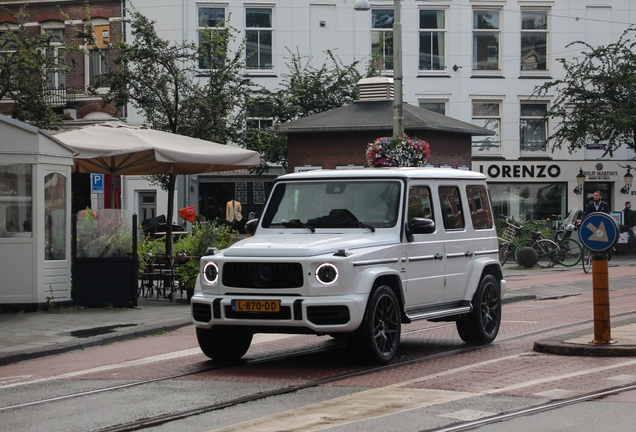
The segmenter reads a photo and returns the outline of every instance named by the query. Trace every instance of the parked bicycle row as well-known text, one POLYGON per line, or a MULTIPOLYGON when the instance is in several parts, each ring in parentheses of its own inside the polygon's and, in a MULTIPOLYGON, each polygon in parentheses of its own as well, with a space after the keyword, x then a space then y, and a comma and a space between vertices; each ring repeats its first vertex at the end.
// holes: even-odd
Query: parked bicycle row
MULTIPOLYGON (((576 219, 578 212, 575 208, 562 222, 560 215, 552 215, 558 221, 550 231, 546 226, 546 221, 534 220, 516 222, 512 217, 500 215, 500 217, 505 224, 499 238, 499 258, 502 266, 511 258, 518 264, 528 268, 537 265, 543 268, 550 268, 558 264, 568 267, 576 266, 586 254, 582 245, 572 234, 579 229, 576 219)), ((590 270, 584 264, 583 268, 586 272, 590 270)), ((588 261, 591 267, 591 257, 588 261)))

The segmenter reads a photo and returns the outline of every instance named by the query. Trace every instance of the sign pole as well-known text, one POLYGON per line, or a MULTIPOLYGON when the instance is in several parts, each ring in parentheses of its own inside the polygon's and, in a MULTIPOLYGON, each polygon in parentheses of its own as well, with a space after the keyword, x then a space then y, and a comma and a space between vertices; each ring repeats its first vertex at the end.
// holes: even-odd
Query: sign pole
POLYGON ((594 212, 586 216, 579 229, 579 239, 584 246, 593 252, 592 268, 593 272, 593 304, 594 326, 594 339, 590 344, 611 344, 616 342, 611 339, 610 320, 610 309, 608 263, 607 251, 615 245, 619 236, 619 228, 615 219, 603 212, 594 212))
POLYGON ((608 261, 606 253, 595 254, 593 256, 592 266, 593 272, 593 303, 594 325, 594 340, 590 343, 597 344, 611 344, 616 342, 611 339, 610 318, 609 280, 608 269, 608 261))

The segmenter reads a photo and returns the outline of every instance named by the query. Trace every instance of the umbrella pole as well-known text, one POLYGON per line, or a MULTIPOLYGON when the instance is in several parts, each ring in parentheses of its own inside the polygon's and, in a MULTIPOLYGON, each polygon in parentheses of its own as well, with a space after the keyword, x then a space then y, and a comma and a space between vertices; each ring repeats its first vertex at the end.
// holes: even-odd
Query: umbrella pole
POLYGON ((115 176, 114 172, 110 172, 110 208, 113 209, 115 208, 115 176))

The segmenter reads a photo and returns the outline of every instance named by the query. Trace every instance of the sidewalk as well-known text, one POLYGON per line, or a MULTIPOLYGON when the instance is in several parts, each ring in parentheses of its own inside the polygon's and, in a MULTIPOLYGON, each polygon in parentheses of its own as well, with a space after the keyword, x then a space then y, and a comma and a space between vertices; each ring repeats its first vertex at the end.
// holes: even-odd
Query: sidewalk
MULTIPOLYGON (((0 366, 21 361, 158 333, 162 331, 172 331, 192 324, 189 305, 182 303, 173 303, 163 299, 140 299, 137 308, 72 308, 47 312, 21 313, 0 313, 0 366)), ((504 274, 508 287, 503 300, 504 304, 518 301, 556 298, 592 292, 592 275, 583 273, 581 265, 570 268, 558 267, 551 269, 518 269, 515 263, 504 266, 504 274)), ((636 355, 636 318, 633 322, 612 323, 612 337, 619 342, 611 345, 591 345, 587 342, 593 340, 593 324, 590 319, 590 331, 564 335, 558 338, 534 342, 536 351, 567 355, 636 355)), ((610 290, 636 287, 636 255, 617 255, 609 263, 610 290)))

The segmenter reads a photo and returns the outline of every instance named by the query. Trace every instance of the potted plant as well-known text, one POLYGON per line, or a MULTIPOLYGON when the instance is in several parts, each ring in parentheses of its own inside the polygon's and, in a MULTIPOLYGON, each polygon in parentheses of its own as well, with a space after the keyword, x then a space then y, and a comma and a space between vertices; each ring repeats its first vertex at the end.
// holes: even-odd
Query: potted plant
POLYGON ((367 162, 370 167, 421 167, 425 166, 430 155, 430 147, 429 143, 418 138, 403 135, 377 138, 373 142, 368 144, 366 154, 367 162))

